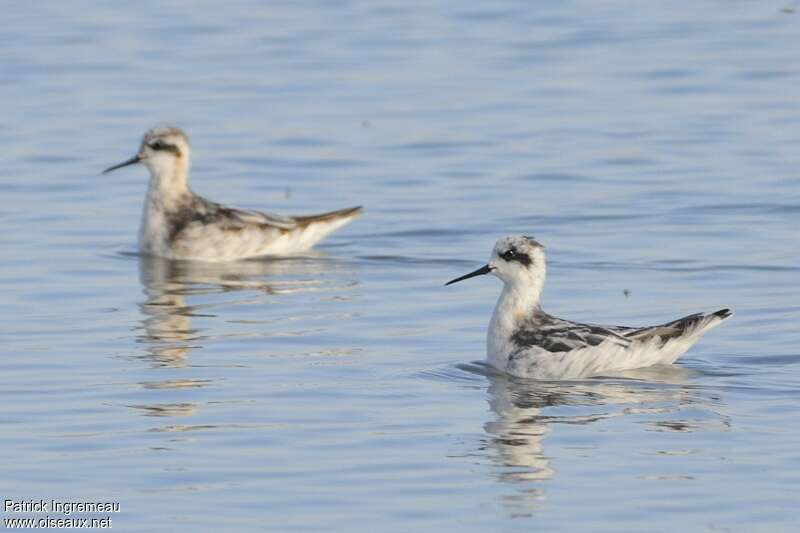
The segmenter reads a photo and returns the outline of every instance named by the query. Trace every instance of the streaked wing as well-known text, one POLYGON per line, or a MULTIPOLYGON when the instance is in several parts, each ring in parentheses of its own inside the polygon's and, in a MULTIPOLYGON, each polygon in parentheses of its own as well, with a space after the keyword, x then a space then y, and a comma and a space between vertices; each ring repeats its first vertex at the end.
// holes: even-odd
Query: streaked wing
POLYGON ((706 316, 702 313, 696 313, 664 324, 640 328, 625 328, 624 336, 627 338, 641 341, 650 339, 656 335, 665 341, 669 339, 681 336, 689 329, 701 322, 706 316))
POLYGON ((607 341, 620 346, 629 346, 632 341, 611 328, 596 325, 576 323, 558 319, 550 319, 547 323, 533 327, 522 327, 512 335, 511 339, 518 349, 523 349, 536 346, 551 352, 567 352, 578 349, 598 345, 607 341))
POLYGON ((194 195, 191 201, 173 214, 168 221, 169 227, 168 239, 170 243, 178 242, 188 234, 207 229, 213 229, 223 231, 239 231, 251 228, 266 230, 290 230, 297 227, 297 222, 292 218, 277 216, 255 211, 231 208, 194 195))
POLYGON ((296 221, 292 218, 270 214, 258 211, 241 209, 227 207, 219 204, 215 204, 212 218, 227 226, 245 227, 249 225, 273 227, 279 229, 294 229, 297 225, 296 221))

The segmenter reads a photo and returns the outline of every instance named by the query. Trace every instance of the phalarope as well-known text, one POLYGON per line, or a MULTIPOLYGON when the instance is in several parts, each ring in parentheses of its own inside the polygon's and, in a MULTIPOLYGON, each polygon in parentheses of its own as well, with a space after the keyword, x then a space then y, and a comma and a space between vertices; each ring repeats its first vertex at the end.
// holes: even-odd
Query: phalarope
POLYGON ((516 376, 539 379, 564 379, 593 376, 659 364, 672 364, 708 330, 720 324, 734 314, 727 308, 709 314, 697 313, 660 325, 645 327, 604 326, 578 323, 557 318, 544 312, 539 304, 546 273, 544 247, 530 236, 508 236, 497 241, 488 264, 470 273, 450 281, 446 285, 476 276, 490 273, 503 280, 504 286, 490 322, 487 338, 487 361, 492 367, 516 376))
POLYGON ((139 235, 139 247, 142 253, 173 259, 184 259, 210 261, 228 261, 266 255, 285 255, 305 251, 335 230, 351 221, 361 213, 361 206, 316 215, 285 217, 256 211, 236 209, 206 200, 193 192, 187 184, 190 164, 190 148, 186 134, 179 128, 161 127, 152 129, 145 134, 138 153, 130 159, 104 170, 104 174, 129 165, 142 163, 149 169, 150 177, 139 235))

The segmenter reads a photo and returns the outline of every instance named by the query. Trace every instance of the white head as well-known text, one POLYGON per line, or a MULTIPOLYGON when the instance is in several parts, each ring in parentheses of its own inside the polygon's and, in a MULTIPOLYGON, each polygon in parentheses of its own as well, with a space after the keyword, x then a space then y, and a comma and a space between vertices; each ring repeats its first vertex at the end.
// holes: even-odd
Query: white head
POLYGON ((144 164, 150 172, 152 179, 165 182, 177 186, 184 185, 188 174, 190 159, 190 148, 187 136, 179 127, 158 127, 150 130, 144 135, 139 151, 133 158, 104 170, 104 174, 122 167, 138 163, 144 164))
POLYGON ((468 274, 450 281, 446 285, 476 276, 490 273, 501 279, 508 288, 524 291, 534 291, 537 297, 543 287, 546 271, 544 247, 532 237, 526 236, 507 236, 498 240, 494 247, 488 264, 468 274))

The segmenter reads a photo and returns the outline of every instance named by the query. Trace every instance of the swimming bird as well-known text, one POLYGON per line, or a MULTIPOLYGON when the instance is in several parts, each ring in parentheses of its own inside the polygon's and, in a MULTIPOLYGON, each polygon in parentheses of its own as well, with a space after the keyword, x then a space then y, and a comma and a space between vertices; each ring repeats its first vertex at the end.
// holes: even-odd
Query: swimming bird
POLYGON ((487 338, 487 363, 496 369, 515 376, 538 379, 566 379, 594 376, 654 365, 673 363, 707 331, 723 322, 734 314, 727 308, 709 314, 697 313, 659 325, 646 327, 605 326, 579 323, 557 318, 543 311, 540 306, 540 297, 544 284, 546 272, 544 247, 531 236, 509 236, 497 240, 488 264, 470 273, 450 281, 446 285, 480 275, 491 274, 501 279, 504 286, 490 322, 487 338))
POLYGON ((142 253, 166 258, 211 261, 228 261, 267 255, 287 255, 305 251, 335 230, 351 221, 361 213, 361 206, 311 216, 282 216, 229 207, 204 199, 189 188, 188 181, 191 151, 187 136, 181 129, 173 127, 158 127, 148 131, 144 136, 137 154, 130 159, 104 170, 103 174, 130 165, 140 163, 146 166, 150 173, 149 185, 144 205, 139 235, 139 248, 142 253))

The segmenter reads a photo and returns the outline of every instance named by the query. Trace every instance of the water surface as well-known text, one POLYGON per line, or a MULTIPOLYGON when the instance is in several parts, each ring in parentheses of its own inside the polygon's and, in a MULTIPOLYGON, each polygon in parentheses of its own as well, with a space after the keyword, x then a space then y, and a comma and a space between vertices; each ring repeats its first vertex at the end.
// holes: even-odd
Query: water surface
POLYGON ((114 527, 128 532, 184 528, 295 531, 488 531, 795 531, 800 470, 798 319, 800 169, 800 15, 786 2, 534 3, 385 2, 234 3, 140 2, 135 5, 81 2, 7 5, 0 54, 2 235, 0 357, 0 492, 7 498, 119 501, 114 527), (671 367, 648 369, 608 378, 539 383, 494 376, 483 365, 485 328, 500 287, 485 277, 444 289, 443 282, 483 264, 496 237, 521 231, 545 243, 550 264, 543 305, 552 313, 578 320, 643 325, 729 305, 738 313, 671 367), (103 177, 98 171, 133 154, 145 129, 164 122, 183 126, 194 144, 194 190, 218 201, 292 215, 365 204, 366 214, 305 257, 222 266, 140 259, 135 242, 147 171, 134 167, 103 177))

